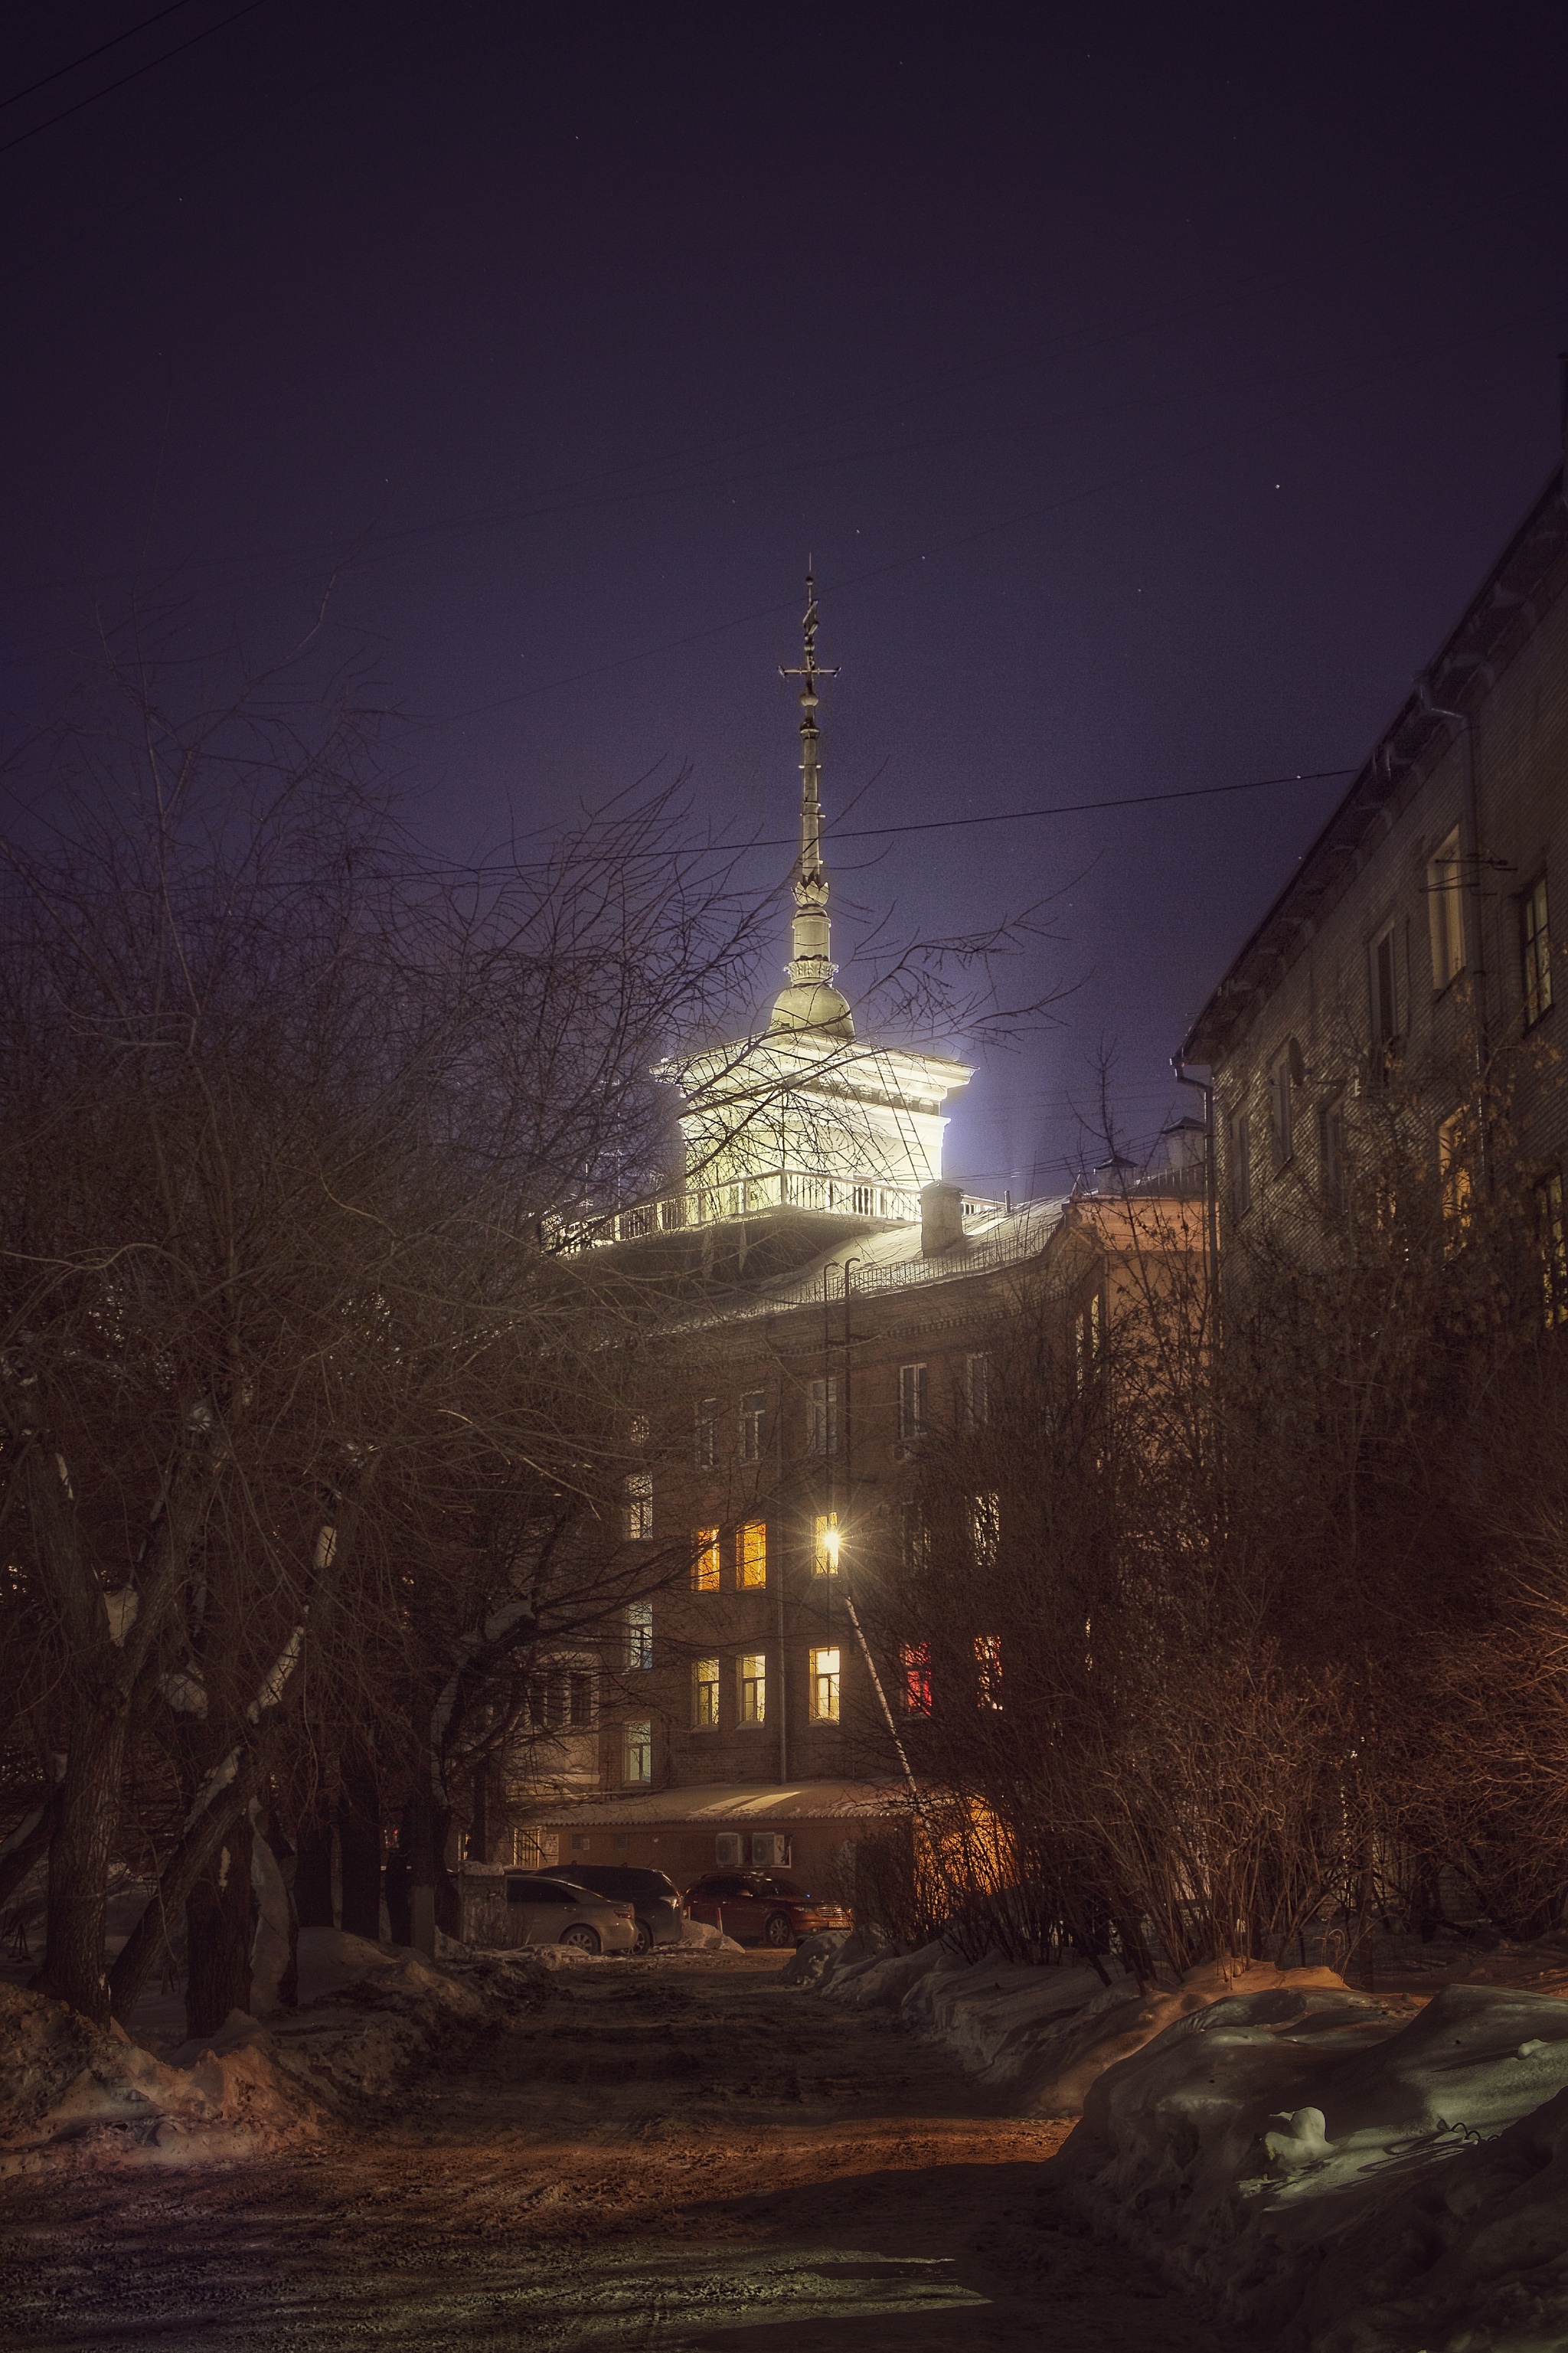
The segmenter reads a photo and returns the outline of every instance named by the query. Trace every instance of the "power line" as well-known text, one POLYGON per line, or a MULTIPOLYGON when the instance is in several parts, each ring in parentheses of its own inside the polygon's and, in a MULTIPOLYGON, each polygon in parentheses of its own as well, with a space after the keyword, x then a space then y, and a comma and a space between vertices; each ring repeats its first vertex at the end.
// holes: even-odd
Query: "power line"
POLYGON ((123 75, 0 146, 0 157, 143 75, 166 63, 264 5, 264 0, 247 0, 247 4, 215 24, 123 75))
MULTIPOLYGON (((1325 771, 1296 772, 1278 776, 1172 791, 942 819, 850 829, 835 833, 829 828, 826 839, 831 842, 972 827, 1172 802, 1250 791, 1289 784, 1345 779, 1359 772, 1354 768, 1342 767, 1325 771)), ((716 849, 770 849, 795 846, 793 838, 751 843, 712 845, 716 849)))
POLYGON ((170 4, 130 28, 23 89, 0 100, 0 111, 16 103, 72 73, 189 4, 189 0, 170 0, 170 4))

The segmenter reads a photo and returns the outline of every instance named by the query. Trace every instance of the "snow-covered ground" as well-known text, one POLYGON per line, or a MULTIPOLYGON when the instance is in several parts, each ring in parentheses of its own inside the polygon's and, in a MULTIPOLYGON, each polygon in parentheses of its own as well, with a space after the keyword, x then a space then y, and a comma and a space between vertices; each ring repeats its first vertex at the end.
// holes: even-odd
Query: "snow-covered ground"
POLYGON ((791 1973, 847 2006, 885 2008, 1033 2113, 1082 2116, 1044 2178, 1098 2234, 1121 2240, 1279 2353, 1562 2353, 1568 2341, 1568 2003, 1550 1992, 1485 1983, 1449 1984, 1431 1994, 1354 1992, 1331 1971, 1255 1968, 1231 1980, 1212 1968, 1156 1993, 1102 1987, 1089 1971, 966 1965, 937 1945, 907 1955, 870 1954, 855 1939, 803 1947, 791 1973))
POLYGON ((0 2174, 31 2172, 63 2162, 192 2163, 260 2155, 320 2136, 331 2119, 391 2097, 442 2049, 543 2000, 552 1972, 616 1966, 552 1947, 524 1954, 490 1955, 447 1945, 439 1961, 326 1928, 300 1932, 300 2007, 260 2019, 236 2010, 217 2034, 181 2042, 178 2001, 167 1995, 138 2009, 134 2041, 119 2025, 97 2028, 66 2007, 14 1983, 0 1983, 0 2174))

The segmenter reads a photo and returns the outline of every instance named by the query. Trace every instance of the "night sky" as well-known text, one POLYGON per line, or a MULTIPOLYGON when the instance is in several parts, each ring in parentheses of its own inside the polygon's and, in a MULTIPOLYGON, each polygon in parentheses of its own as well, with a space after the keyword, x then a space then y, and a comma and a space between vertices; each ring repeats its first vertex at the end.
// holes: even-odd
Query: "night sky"
MULTIPOLYGON (((42 704, 66 649, 132 593, 190 597, 203 627, 269 654, 300 631, 332 575, 331 628, 373 659, 401 720, 389 747, 428 838, 462 855, 683 765, 714 822, 748 837, 789 831, 797 784, 793 706, 775 670, 795 657, 804 564, 815 554, 823 607, 825 805, 858 828, 1353 766, 1557 460, 1556 352, 1568 343, 1568 16, 1562 5, 674 11, 390 0, 193 0, 4 111, 4 700, 25 715, 42 704)), ((1127 1145, 1143 1145, 1176 1110, 1169 1053, 1336 797, 1325 785, 834 847, 842 986, 855 995, 853 904, 912 933, 963 931, 1052 895, 1059 939, 1016 984, 1076 983, 1055 1027, 985 1069, 950 1133, 949 1173, 1016 1191, 1062 1188, 1105 1044, 1127 1145)), ((15 93, 153 16, 161 0, 7 9, 2 90, 15 93)), ((760 988, 771 995, 787 946, 783 905, 760 988)))

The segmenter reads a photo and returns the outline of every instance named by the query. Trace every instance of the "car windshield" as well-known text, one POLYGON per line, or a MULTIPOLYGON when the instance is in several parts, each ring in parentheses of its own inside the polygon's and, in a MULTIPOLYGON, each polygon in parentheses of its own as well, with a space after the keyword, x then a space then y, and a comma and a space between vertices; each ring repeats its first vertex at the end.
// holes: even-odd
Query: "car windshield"
POLYGON ((782 1897, 798 1901, 810 1900, 811 1891, 795 1878, 782 1873, 772 1873, 763 1876, 760 1883, 769 1891, 782 1897))

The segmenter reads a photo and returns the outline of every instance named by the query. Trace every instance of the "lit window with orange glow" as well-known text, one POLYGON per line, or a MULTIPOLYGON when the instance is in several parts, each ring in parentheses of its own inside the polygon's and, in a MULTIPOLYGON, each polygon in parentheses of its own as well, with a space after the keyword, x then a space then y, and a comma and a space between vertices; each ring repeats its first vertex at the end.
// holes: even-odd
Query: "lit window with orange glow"
POLYGON ((697 1529, 693 1534, 691 1585, 693 1590, 708 1591, 720 1589, 721 1580, 721 1570, 720 1532, 717 1527, 697 1529))
POLYGON ((764 1654, 742 1654, 738 1662, 738 1721, 743 1725, 763 1725, 766 1717, 766 1662, 764 1654))
POLYGON ((838 1573, 840 1559, 840 1535, 837 1513, 817 1515, 815 1524, 813 1569, 816 1576, 835 1576, 838 1573))
POLYGON ((900 1651, 900 1682, 903 1710, 908 1715, 929 1715, 931 1712, 931 1654, 929 1643, 902 1643, 900 1651))
POLYGON ((1002 1706, 1002 1660, 1000 1637, 994 1635, 983 1635, 975 1638, 973 1647, 977 1673, 977 1696, 980 1707, 999 1713, 1002 1706))
POLYGON ((1438 1128, 1438 1155, 1442 1215, 1447 1250, 1455 1250, 1468 1234, 1472 1211, 1472 1181, 1468 1150, 1468 1119, 1463 1109, 1453 1112, 1438 1128))
POLYGON ((716 1657, 694 1661, 692 1671, 692 1722, 695 1729, 718 1728, 720 1721, 720 1662, 716 1657))
POLYGON ((838 1723, 840 1715, 840 1651, 837 1648, 813 1649, 809 1653, 809 1703, 811 1720, 821 1723, 838 1723))
POLYGON ((737 1585, 742 1588, 757 1588, 765 1587, 767 1579, 766 1538, 766 1524, 760 1520, 743 1524, 737 1535, 737 1585))

